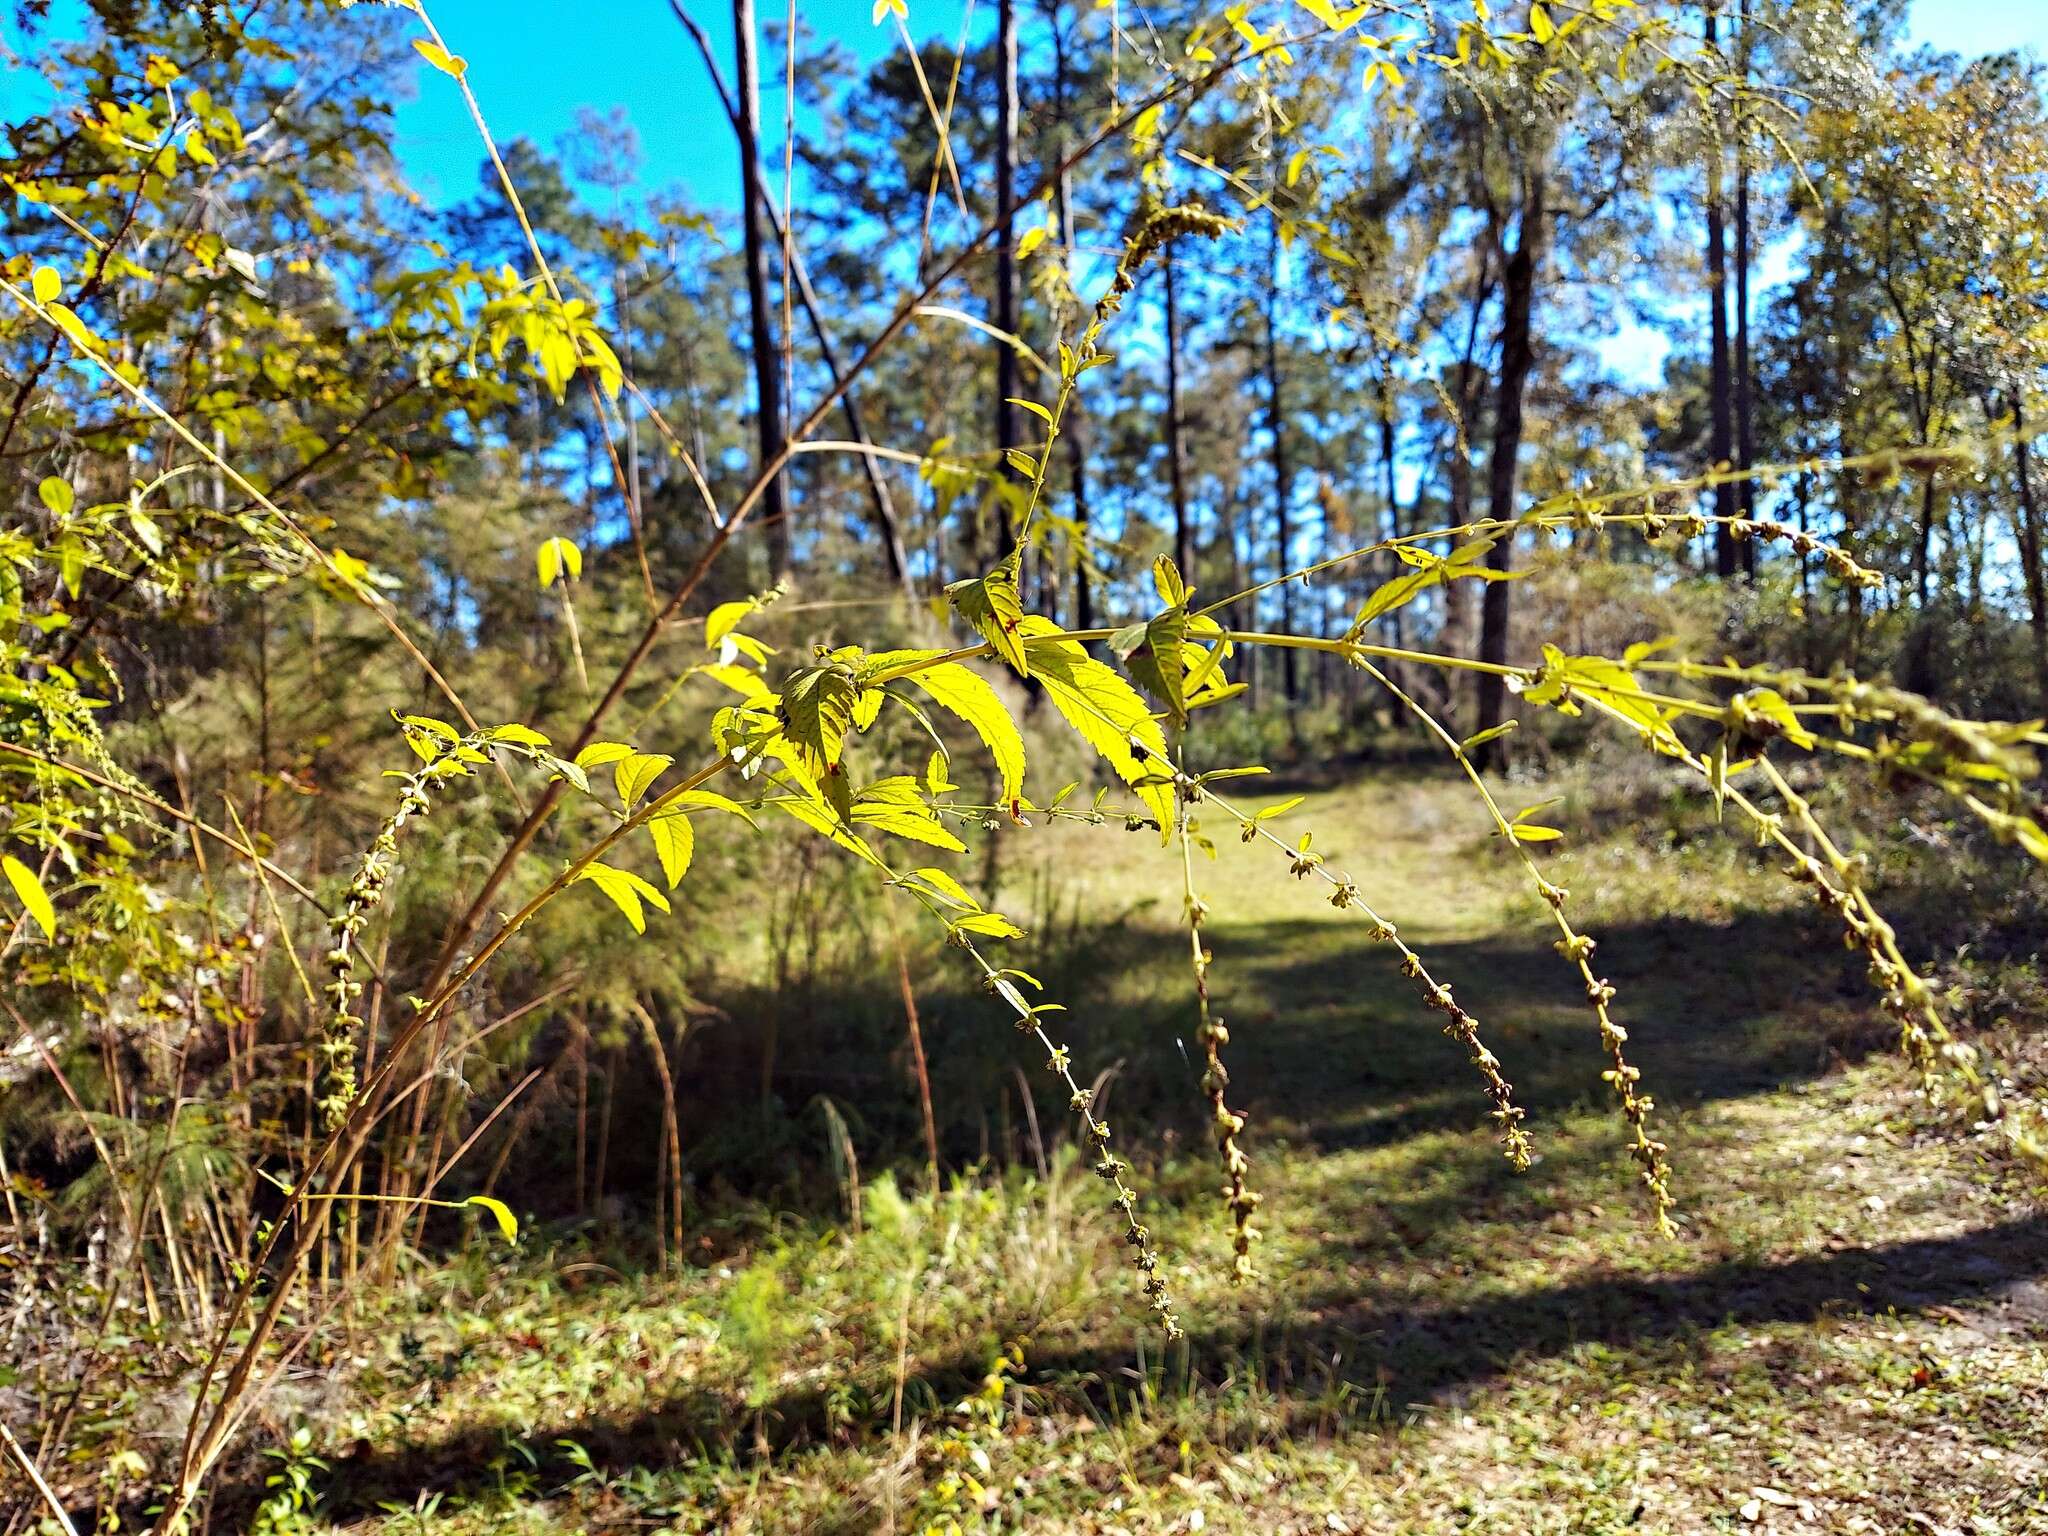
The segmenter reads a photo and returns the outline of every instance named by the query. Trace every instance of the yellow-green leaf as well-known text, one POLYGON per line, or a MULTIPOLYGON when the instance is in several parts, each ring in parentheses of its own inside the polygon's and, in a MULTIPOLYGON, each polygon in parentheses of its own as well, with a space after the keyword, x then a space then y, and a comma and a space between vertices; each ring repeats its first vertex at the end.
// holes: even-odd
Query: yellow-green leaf
POLYGON ((45 309, 51 318, 74 345, 89 353, 96 352, 98 348, 98 339, 90 329, 68 305, 53 300, 45 302, 45 309))
POLYGON ((690 806, 719 810, 736 816, 757 826, 748 807, 722 794, 704 789, 691 789, 677 794, 671 803, 678 807, 690 806))
POLYGON ((517 1219, 506 1204, 490 1196, 474 1195, 463 1201, 465 1205, 482 1208, 490 1214, 505 1241, 512 1244, 517 1241, 519 1229, 517 1219))
POLYGON ((897 775, 878 781, 861 792, 853 801, 849 819, 857 824, 871 826, 894 835, 954 852, 965 852, 965 846, 941 823, 924 801, 916 780, 908 775, 897 775))
POLYGON ((544 589, 548 588, 566 571, 570 579, 580 579, 582 571, 582 557, 580 549, 574 542, 563 536, 553 536, 542 543, 537 552, 537 568, 540 586, 544 589))
POLYGON ((705 643, 707 649, 718 647, 721 641, 734 630, 741 620, 758 608, 758 603, 751 598, 722 603, 715 607, 706 618, 705 643))
POLYGON ((46 305, 60 297, 62 292, 62 279, 55 269, 47 265, 39 265, 32 271, 31 284, 33 295, 37 303, 46 305))
POLYGON ((636 752, 618 761, 614 767, 615 783, 624 809, 630 812, 656 780, 674 761, 671 756, 636 752))
POLYGON ((665 913, 672 910, 668 898, 655 887, 637 874, 593 861, 577 874, 575 880, 595 883, 624 914, 636 933, 645 933, 644 904, 653 906, 665 913))
POLYGON ((977 673, 957 662, 947 662, 912 673, 908 680, 975 731, 991 754, 1000 778, 999 798, 1007 803, 1021 798, 1027 763, 1022 735, 992 685, 977 673))
POLYGON ((456 79, 461 79, 466 72, 467 64, 464 58, 450 53, 440 45, 426 39, 415 39, 413 45, 422 58, 436 69, 456 79))
POLYGON ((647 826, 669 888, 674 889, 687 873, 694 855, 694 831, 689 817, 680 811, 666 811, 648 820, 647 826))
POLYGON ((1158 780, 1170 770, 1163 731, 1138 693, 1111 668, 1089 656, 1078 643, 1058 637, 1057 627, 1041 616, 1025 616, 1018 632, 1029 644, 1031 672, 1040 677, 1059 712, 1154 812, 1162 830, 1162 843, 1170 838, 1175 816, 1174 784, 1158 780))
POLYGON ((28 913, 42 930, 47 939, 55 940, 57 925, 54 907, 37 875, 19 860, 6 855, 0 862, 10 885, 28 913))
POLYGON ((1030 667, 1019 635, 1019 623, 1024 618, 1018 584, 1020 551, 1016 549, 985 576, 952 582, 945 590, 955 609, 1020 675, 1030 676, 1030 667))

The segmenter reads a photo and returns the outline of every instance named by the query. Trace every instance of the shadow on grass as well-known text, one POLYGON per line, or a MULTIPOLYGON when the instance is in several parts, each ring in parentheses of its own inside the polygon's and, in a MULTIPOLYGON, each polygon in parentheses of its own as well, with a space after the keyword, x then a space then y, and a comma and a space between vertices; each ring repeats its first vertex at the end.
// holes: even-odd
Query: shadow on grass
MULTIPOLYGON (((1324 1152, 1393 1144, 1422 1133, 1483 1127, 1489 1107, 1459 1046, 1444 1037, 1391 949, 1368 939, 1365 924, 1276 921, 1236 927, 1220 942, 1211 982, 1215 1008, 1231 1025, 1232 1093, 1266 1135, 1277 1132, 1324 1152)), ((1717 924, 1663 920, 1605 932, 1595 968, 1619 989, 1614 1015, 1630 1032, 1629 1055, 1660 1102, 1675 1107, 1765 1091, 1812 1079, 1888 1047, 1892 1036, 1855 966, 1808 931, 1766 915, 1717 924)), ((1474 1014, 1532 1118, 1604 1099, 1604 1055, 1575 970, 1558 957, 1537 918, 1526 936, 1430 944, 1424 960, 1474 1014)), ((1195 1124, 1200 1102, 1189 1011, 1163 980, 1154 997, 1116 1008, 1088 1007, 1069 1034, 1078 1060, 1126 1063, 1115 1090, 1125 1121, 1195 1124)), ((1172 953, 1173 934, 1130 932, 1094 974, 1097 991, 1141 988, 1149 954, 1172 953)))
MULTIPOLYGON (((2048 1215, 2037 1215, 1951 1237, 1916 1240, 1773 1262, 1730 1261, 1678 1277, 1582 1279, 1439 1309, 1384 1305, 1334 1293, 1310 1297, 1283 1319, 1191 1335, 1183 1377, 1255 1379, 1268 1386, 1347 1384, 1395 1409, 1445 1400, 1524 1363, 1597 1343, 1635 1355, 1695 1348, 1700 1337, 1723 1326, 1804 1323, 1832 1315, 1902 1311, 1991 1299, 2048 1272, 2048 1215)), ((602 1469, 673 1465, 707 1452, 743 1461, 759 1453, 745 1431, 753 1416, 724 1394, 690 1392, 649 1413, 614 1421, 577 1420, 532 1428, 522 1441, 545 1466, 557 1462, 555 1439, 572 1437, 602 1469)), ((482 1469, 505 1450, 501 1432, 478 1430, 419 1446, 369 1448, 336 1463, 330 1518, 372 1514, 383 1499, 411 1502, 421 1492, 483 1491, 482 1469)), ((1039 1352, 1032 1357, 1032 1379, 1062 1382, 1062 1390, 1100 1412, 1114 1412, 1111 1384, 1122 1384, 1132 1357, 1127 1339, 1113 1343, 1039 1352)), ((760 1420, 771 1455, 822 1441, 828 1433, 827 1393, 808 1390, 773 1399, 760 1420)), ((986 1368, 981 1356, 962 1354, 917 1373, 913 1380, 943 1402, 972 1389, 986 1368)), ((223 1488, 217 1509, 245 1506, 254 1490, 223 1488)), ((885 1441, 886 1421, 853 1429, 855 1440, 885 1441)), ((870 1386, 886 1401, 887 1371, 878 1367, 870 1386)), ((1307 1405, 1301 1429, 1323 1411, 1307 1405)))
MULTIPOLYGON (((1696 1352, 1713 1329, 1984 1301, 2010 1289, 2038 1296, 2048 1267, 2048 1215, 1955 1235, 1771 1261, 1730 1261, 1678 1276, 1576 1278, 1506 1294, 1431 1306, 1365 1280, 1289 1296, 1266 1317, 1197 1331, 1179 1362, 1180 1379, 1348 1388, 1391 1409, 1446 1400, 1524 1364, 1600 1343, 1644 1365, 1696 1352)), ((1216 1008, 1232 1022, 1232 1099, 1251 1109, 1257 1133, 1322 1155, 1391 1146, 1434 1134, 1463 1137, 1428 1187, 1373 1191, 1369 1212, 1342 1189, 1322 1193, 1326 1268, 1371 1268, 1466 1222, 1537 1219, 1541 1197, 1516 1181, 1481 1138, 1487 1107, 1469 1067, 1365 924, 1274 917, 1217 936, 1216 1008)), ((1632 1057, 1667 1112, 1810 1080, 1889 1043, 1889 1033, 1860 976, 1819 923, 1760 914, 1722 924, 1662 919, 1606 929, 1598 967, 1617 986, 1632 1057)), ((1120 1060, 1112 1118, 1125 1127, 1171 1127, 1192 1146, 1200 1123, 1182 930, 1137 920, 1047 939, 1046 994, 1073 1007, 1061 1022, 1086 1073, 1120 1060)), ((1606 1098, 1594 1025, 1571 969, 1553 953, 1541 914, 1516 933, 1427 946, 1430 966, 1478 1016, 1540 1138, 1546 1117, 1606 1098)), ((834 1426, 831 1391, 823 1385, 775 1398, 758 1418, 728 1391, 692 1390, 631 1417, 526 1425, 518 1438, 557 1483, 568 1478, 554 1441, 570 1437, 605 1471, 678 1465, 705 1454, 738 1461, 824 1443, 880 1445, 887 1422, 834 1426)), ((987 997, 937 981, 920 993, 950 1160, 1026 1158, 1026 1116, 1007 1113, 1020 1046, 987 997)), ((506 1437, 495 1425, 412 1446, 369 1446, 336 1461, 327 1514, 347 1519, 428 1493, 485 1493, 506 1437)), ((819 999, 818 1032, 802 1058, 811 1083, 861 1082, 870 1171, 914 1147, 875 1099, 876 1041, 901 1032, 899 1002, 881 985, 844 988, 819 999)), ((1092 1337, 1033 1349, 1030 1378, 1104 1414, 1125 1394, 1134 1342, 1113 1320, 1092 1337)), ((946 1403, 974 1388, 987 1365, 978 1351, 935 1361, 913 1375, 912 1392, 946 1403)), ((878 1402, 889 1398, 891 1362, 873 1360, 853 1373, 878 1402)), ((217 1511, 245 1510, 259 1493, 252 1485, 222 1489, 217 1511)), ((1040 1122, 1059 1125, 1064 1108, 1035 1081, 1040 1122)), ((897 1082, 904 1127, 916 1109, 906 1081, 897 1082)), ((1299 1409, 1302 1431, 1326 1414, 1322 1402, 1299 1409)), ((721 1093, 715 1073, 704 1091, 707 1112, 721 1093)), ((1606 1155, 1588 1142, 1571 1155, 1606 1155)))

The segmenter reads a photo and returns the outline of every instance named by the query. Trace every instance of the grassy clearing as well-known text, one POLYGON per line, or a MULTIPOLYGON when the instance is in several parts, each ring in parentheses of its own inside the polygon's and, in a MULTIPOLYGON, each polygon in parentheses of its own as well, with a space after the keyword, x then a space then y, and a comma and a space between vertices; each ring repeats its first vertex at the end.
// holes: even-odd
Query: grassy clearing
MULTIPOLYGON (((1078 911, 1120 918, 1112 932, 1042 972, 1085 1072, 1117 1064, 1106 1111, 1139 1168, 1191 1338, 1169 1352, 1147 1331, 1094 1179, 1075 1167, 1051 1099, 1020 1169, 963 1178, 937 1197, 873 1178, 840 1223, 699 1229, 707 1265, 668 1279, 607 1269, 588 1250, 534 1240, 513 1267, 481 1251, 337 1345, 273 1410, 280 1445, 298 1414, 316 1425, 318 1524, 439 1533, 476 1530, 1667 1531, 2048 1531, 2048 1221, 1978 1142, 1933 1134, 1894 1064, 1854 967, 1763 863, 1674 807, 1655 865, 1636 845, 1577 834, 1549 866, 1593 934, 1673 1149, 1683 1212, 1680 1242, 1653 1236, 1603 1090, 1592 1023, 1509 860, 1454 861, 1483 824, 1454 785, 1382 775, 1371 789, 1316 790, 1298 817, 1471 1007, 1529 1109, 1540 1161, 1517 1177, 1491 1142, 1475 1077, 1354 914, 1335 911, 1273 853, 1226 839, 1199 878, 1212 907, 1213 984, 1264 1207, 1259 1285, 1230 1287, 1227 1230, 1200 1135, 1176 861, 1147 836, 1046 828, 1012 845, 1012 900, 1056 932, 1078 911)), ((1570 798, 1553 813, 1584 834, 1587 813, 1570 798)))

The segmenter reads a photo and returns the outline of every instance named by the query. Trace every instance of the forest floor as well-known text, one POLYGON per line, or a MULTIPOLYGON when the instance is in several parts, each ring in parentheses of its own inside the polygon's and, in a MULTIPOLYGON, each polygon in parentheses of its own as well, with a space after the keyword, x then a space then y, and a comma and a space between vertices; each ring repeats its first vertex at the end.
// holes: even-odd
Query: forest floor
MULTIPOLYGON (((1258 1282, 1234 1288, 1216 1170, 1187 1113, 1166 1122, 1110 1092, 1107 1114, 1132 1155, 1189 1340, 1170 1349, 1146 1321, 1099 1185, 1045 1125, 1045 1169, 960 1179, 938 1198, 870 1178, 855 1221, 725 1224, 696 1234, 696 1263, 677 1276, 626 1276, 535 1230, 512 1260, 482 1247, 342 1342, 273 1406, 280 1440, 300 1413, 320 1424, 317 1527, 437 1534, 463 1531, 1650 1532, 2048 1533, 2048 1216, 1981 1130, 1937 1122, 1889 1053, 1874 1001, 1833 937, 1758 855, 1647 796, 1651 838, 1599 836, 1573 799, 1548 814, 1573 835, 1544 856, 1599 948, 1672 1153, 1682 1232, 1656 1237, 1604 1091, 1594 1026, 1512 859, 1486 857, 1475 807, 1456 785, 1397 774, 1311 793, 1298 817, 1473 1010, 1529 1109, 1538 1162, 1517 1176, 1498 1153, 1474 1074, 1361 921, 1287 876, 1285 858, 1219 831, 1218 862, 1199 869, 1254 1185, 1264 1196, 1258 1282)), ((1196 1100, 1177 859, 1144 835, 1036 832, 1016 889, 1057 870, 1056 891, 1110 935, 1047 984, 1084 1070, 1143 1057, 1196 1100)))

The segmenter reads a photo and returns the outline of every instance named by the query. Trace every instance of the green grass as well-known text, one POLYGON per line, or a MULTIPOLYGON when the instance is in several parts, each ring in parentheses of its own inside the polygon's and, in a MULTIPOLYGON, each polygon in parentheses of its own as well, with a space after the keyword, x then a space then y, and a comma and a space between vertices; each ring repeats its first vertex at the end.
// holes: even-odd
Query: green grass
MULTIPOLYGON (((856 1225, 744 1217, 697 1235, 707 1263, 675 1277, 617 1274, 535 1232, 515 1260, 480 1249, 335 1343, 318 1377, 274 1408, 277 1438, 303 1412, 327 1461, 320 1521, 373 1531, 876 1530, 1590 1532, 2048 1530, 2048 1225, 1986 1141, 1938 1132, 1883 1049, 1884 1029, 1837 944, 1752 852, 1672 810, 1662 850, 1600 836, 1576 801, 1555 810, 1575 835, 1547 864, 1599 949, 1672 1148, 1683 1231, 1669 1244, 1652 1232, 1603 1087, 1593 1024, 1511 859, 1471 855, 1484 822, 1455 785, 1396 776, 1316 794, 1296 817, 1472 1008, 1528 1108, 1539 1161, 1518 1177, 1497 1152, 1474 1075, 1356 915, 1335 910, 1275 854, 1226 836, 1198 879, 1210 903, 1215 995, 1263 1208, 1258 1284, 1230 1286, 1228 1233, 1201 1135, 1177 858, 1149 836, 1058 827, 1019 835, 1006 862, 1011 911, 1052 931, 1015 958, 1044 977, 1085 1078, 1116 1064, 1105 1111, 1134 1161, 1190 1338, 1169 1349, 1145 1318, 1096 1181, 1074 1166, 1055 1099, 1042 1096, 1038 1144, 1012 1119, 1003 1145, 1026 1148, 1008 1172, 963 1175, 937 1197, 871 1178, 856 1225), (1076 910, 1093 935, 1063 940, 1076 910), (1010 1345, 1022 1366, 988 1373, 1010 1345)), ((1039 1065, 989 1006, 937 1028, 933 1044, 1000 1031, 1029 1073, 1039 1065)))

